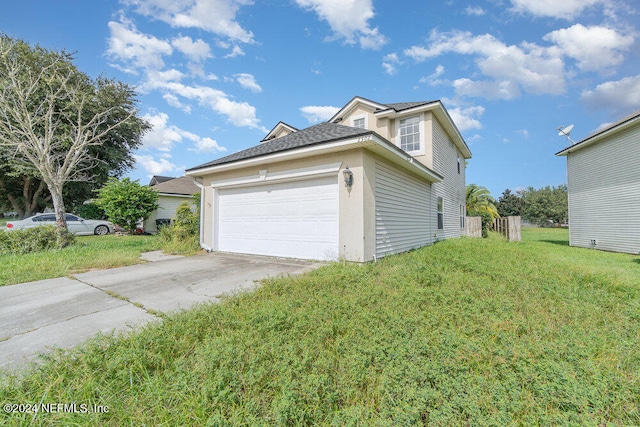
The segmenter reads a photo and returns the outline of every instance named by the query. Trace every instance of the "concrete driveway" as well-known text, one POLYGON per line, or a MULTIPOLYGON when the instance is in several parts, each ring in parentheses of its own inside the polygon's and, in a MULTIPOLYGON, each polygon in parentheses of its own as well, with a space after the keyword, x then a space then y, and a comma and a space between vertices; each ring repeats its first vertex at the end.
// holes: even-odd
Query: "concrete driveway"
POLYGON ((17 370, 38 359, 38 355, 53 347, 70 348, 97 334, 130 329, 147 322, 159 320, 158 312, 165 313, 191 307, 195 302, 217 302, 222 295, 254 288, 261 279, 285 274, 299 274, 322 265, 308 261, 215 253, 187 257, 163 256, 155 252, 145 255, 151 262, 133 266, 77 274, 71 278, 66 277, 8 286, 0 287, 0 369, 17 370))

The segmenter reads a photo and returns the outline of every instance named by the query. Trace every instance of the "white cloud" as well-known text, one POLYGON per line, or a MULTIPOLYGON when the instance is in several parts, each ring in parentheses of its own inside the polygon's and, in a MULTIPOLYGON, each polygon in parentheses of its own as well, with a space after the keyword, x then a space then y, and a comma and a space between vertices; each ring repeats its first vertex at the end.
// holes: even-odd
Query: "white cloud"
POLYGON ((193 151, 206 153, 213 152, 225 152, 226 148, 221 146, 214 140, 210 138, 202 138, 195 141, 195 147, 188 150, 193 151))
POLYGON ((238 45, 234 45, 231 52, 223 57, 226 58, 234 58, 239 56, 243 56, 246 54, 245 53, 242 48, 241 49, 238 45))
POLYGON ((188 0, 184 1, 166 0, 123 0, 128 4, 135 7, 137 13, 163 21, 174 27, 185 28, 195 28, 207 31, 239 42, 248 43, 253 43, 253 33, 242 28, 236 20, 236 15, 241 7, 253 4, 253 0, 188 0))
POLYGON ((255 77, 251 74, 245 73, 241 73, 234 76, 239 84, 243 87, 257 93, 262 92, 261 86, 256 82, 255 77))
POLYGON ((581 96, 582 101, 590 108, 595 109, 602 109, 612 111, 614 115, 624 115, 640 109, 640 75, 626 77, 617 81, 611 81, 600 84, 595 89, 584 91, 581 96))
POLYGON ((352 44, 359 43, 362 48, 367 49, 379 49, 388 42, 387 38, 379 32, 378 28, 371 28, 368 21, 374 17, 374 13, 372 0, 295 0, 299 6, 316 12, 320 19, 326 20, 334 33, 336 38, 343 38, 347 44, 352 44))
POLYGON ((386 73, 390 75, 394 75, 397 71, 396 66, 402 64, 397 53, 392 53, 384 56, 382 65, 386 73))
POLYGON ((168 93, 167 93, 163 95, 163 99, 171 106, 179 109, 183 111, 188 114, 192 113, 191 112, 191 106, 181 103, 179 99, 175 95, 168 93))
POLYGON ((481 16, 485 15, 486 12, 484 11, 482 7, 478 6, 469 6, 465 8, 465 14, 473 16, 481 16))
POLYGON ((522 13, 529 13, 536 16, 549 17, 570 20, 576 17, 584 10, 599 4, 606 5, 608 0, 521 0, 511 0, 514 11, 522 13))
POLYGON ((143 136, 142 141, 143 148, 149 149, 153 148, 162 151, 167 152, 171 150, 174 144, 182 142, 184 135, 184 131, 174 126, 167 126, 169 118, 167 114, 163 113, 159 113, 155 114, 146 114, 141 117, 151 125, 152 129, 143 136))
POLYGON ((264 133, 268 133, 267 129, 260 125, 260 121, 256 116, 256 108, 245 102, 239 102, 231 100, 227 94, 223 91, 206 86, 196 85, 191 86, 175 81, 150 80, 145 85, 146 90, 159 90, 172 95, 171 102, 182 102, 179 97, 198 102, 201 105, 209 108, 219 114, 226 116, 233 125, 240 127, 248 127, 257 129, 264 133))
POLYGON ((442 81, 438 79, 445 72, 445 68, 443 65, 439 64, 431 75, 424 77, 420 78, 420 83, 427 83, 431 85, 432 86, 442 83, 442 81))
POLYGON ((201 39, 194 41, 189 37, 185 36, 173 39, 171 43, 173 47, 175 47, 192 61, 199 62, 211 56, 211 50, 209 45, 201 39))
POLYGON ((161 158, 157 160, 151 155, 134 155, 136 162, 146 170, 151 176, 156 175, 165 175, 169 172, 175 172, 178 168, 176 165, 165 158, 161 158))
POLYGON ((483 114, 485 110, 483 106, 472 106, 470 107, 455 107, 447 110, 453 121, 460 132, 464 132, 473 129, 481 129, 482 125, 479 119, 483 114))
POLYGON ((208 152, 223 152, 227 149, 221 146, 214 140, 207 137, 203 137, 173 125, 168 125, 169 117, 166 113, 144 114, 143 118, 152 125, 152 130, 145 134, 142 139, 142 147, 145 149, 155 149, 165 153, 171 151, 174 145, 182 143, 186 140, 194 143, 194 148, 190 148, 189 151, 208 152))
POLYGON ((304 118, 311 123, 316 123, 322 121, 326 121, 333 117, 341 108, 329 106, 305 106, 300 109, 304 118))
POLYGON ((427 47, 414 46, 404 51, 406 55, 419 62, 448 53, 455 53, 463 55, 473 55, 477 57, 476 62, 482 74, 490 79, 478 81, 467 79, 456 80, 454 86, 460 95, 472 95, 492 98, 511 99, 519 96, 521 90, 531 94, 560 94, 565 92, 564 66, 560 50, 556 47, 541 47, 535 44, 524 42, 519 45, 507 45, 489 34, 475 36, 468 32, 456 31, 445 33, 440 33, 434 30, 430 35, 427 47))
POLYGON ((586 27, 580 24, 576 24, 569 28, 557 30, 545 35, 543 39, 557 44, 565 55, 576 59, 579 68, 584 71, 591 70, 599 70, 620 64, 624 59, 622 52, 629 50, 634 41, 633 36, 625 36, 613 29, 600 26, 592 26, 586 27))
POLYGON ((111 57, 115 58, 130 66, 127 68, 120 68, 124 71, 132 72, 137 68, 144 68, 159 69, 164 67, 163 55, 172 55, 172 48, 170 43, 150 35, 142 34, 130 23, 121 23, 112 21, 107 24, 110 30, 107 54, 111 57))

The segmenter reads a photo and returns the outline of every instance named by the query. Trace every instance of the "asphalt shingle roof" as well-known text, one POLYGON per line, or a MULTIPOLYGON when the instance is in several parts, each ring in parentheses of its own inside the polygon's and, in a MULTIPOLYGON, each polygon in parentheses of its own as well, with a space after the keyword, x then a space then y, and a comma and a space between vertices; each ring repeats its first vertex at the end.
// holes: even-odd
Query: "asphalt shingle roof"
POLYGON ((186 176, 177 178, 171 179, 152 186, 150 187, 152 188, 160 193, 170 194, 189 195, 201 192, 200 191, 199 187, 194 183, 193 178, 186 176))
POLYGON ((423 101, 419 102, 407 102, 399 103, 383 104, 396 111, 401 111, 424 105, 431 104, 438 101, 423 101))
POLYGON ((235 153, 189 169, 187 170, 194 170, 238 161, 309 146, 335 141, 347 138, 365 135, 374 133, 370 130, 357 128, 332 123, 324 122, 263 143, 235 153))

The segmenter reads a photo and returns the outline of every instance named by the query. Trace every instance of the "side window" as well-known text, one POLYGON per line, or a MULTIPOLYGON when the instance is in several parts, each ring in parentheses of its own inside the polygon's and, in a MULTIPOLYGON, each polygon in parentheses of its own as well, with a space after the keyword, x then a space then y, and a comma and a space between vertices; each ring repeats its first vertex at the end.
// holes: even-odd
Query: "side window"
POLYGON ((460 228, 465 228, 465 206, 461 204, 460 207, 460 228))
POLYGON ((70 214, 66 214, 65 217, 67 222, 79 221, 78 217, 77 217, 74 215, 70 214))
POLYGON ((421 149, 420 144, 420 117, 417 116, 406 119, 399 120, 399 127, 398 131, 401 149, 407 152, 418 151, 421 149))
POLYGON ((51 214, 46 214, 48 215, 42 215, 36 218, 34 218, 34 220, 44 222, 55 222, 56 220, 55 215, 51 214))
POLYGON ((459 154, 457 157, 457 171, 459 175, 461 172, 461 160, 459 154))
POLYGON ((444 224, 443 205, 443 198, 438 196, 437 201, 437 217, 438 229, 441 230, 444 228, 444 224))

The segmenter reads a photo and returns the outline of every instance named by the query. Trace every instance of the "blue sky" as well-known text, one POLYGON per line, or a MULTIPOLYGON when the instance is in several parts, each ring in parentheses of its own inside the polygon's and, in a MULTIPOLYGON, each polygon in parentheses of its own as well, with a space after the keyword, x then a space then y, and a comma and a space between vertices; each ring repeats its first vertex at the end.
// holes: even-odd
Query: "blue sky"
POLYGON ((29 0, 4 2, 0 16, 0 32, 51 49, 75 52, 75 65, 93 78, 102 74, 137 86, 140 113, 155 126, 136 153, 137 165, 128 175, 146 184, 152 175, 181 176, 186 169, 257 144, 279 120, 301 129, 327 119, 355 95, 383 103, 442 100, 474 154, 467 168, 467 182, 486 186, 496 198, 505 190, 566 183, 565 159, 553 155, 568 144, 555 128, 575 123, 571 138, 576 141, 640 108, 640 9, 636 0, 505 0, 471 1, 276 0, 268 1, 236 0, 29 0))

